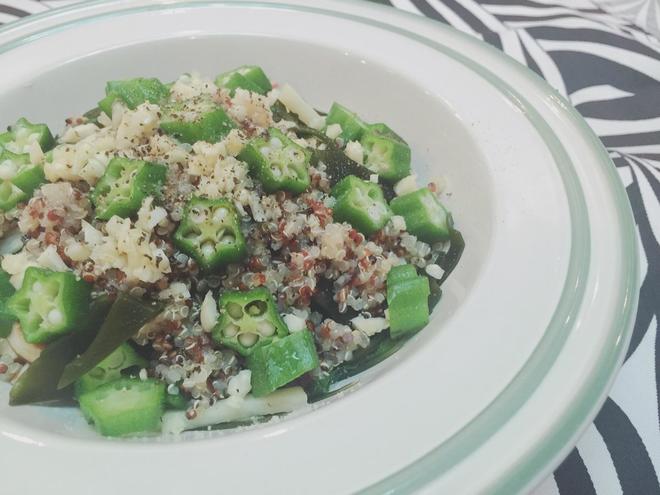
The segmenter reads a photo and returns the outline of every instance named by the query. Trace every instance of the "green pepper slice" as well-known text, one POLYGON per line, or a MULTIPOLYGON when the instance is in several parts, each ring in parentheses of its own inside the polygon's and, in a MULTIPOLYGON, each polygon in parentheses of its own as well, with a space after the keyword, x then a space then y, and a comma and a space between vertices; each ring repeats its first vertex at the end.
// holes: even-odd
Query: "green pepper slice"
POLYGON ((359 140, 367 129, 368 125, 353 112, 335 101, 331 107, 326 119, 326 126, 334 124, 339 124, 342 129, 340 136, 345 142, 359 140))
POLYGON ((16 291, 10 281, 10 276, 4 270, 0 269, 0 338, 6 338, 11 332, 13 324, 16 320, 13 314, 6 308, 7 301, 16 291))
POLYGON ((109 312, 98 333, 85 352, 66 366, 57 385, 60 389, 70 385, 97 366, 116 349, 138 332, 141 327, 151 320, 162 311, 162 305, 154 303, 147 303, 126 294, 120 293, 109 312))
POLYGON ((409 175, 411 171, 411 152, 410 148, 406 142, 384 124, 374 124, 367 127, 360 140, 365 156, 364 165, 385 180, 392 182, 397 181, 409 175))
POLYGON ((55 146, 55 140, 46 124, 33 124, 24 118, 19 118, 15 124, 9 127, 7 132, 0 134, 0 150, 5 149, 17 154, 28 153, 31 143, 38 142, 42 151, 47 152, 55 146))
POLYGON ((311 155, 309 151, 294 142, 278 129, 271 127, 268 131, 268 138, 255 138, 246 145, 239 155, 239 159, 248 163, 251 172, 262 185, 265 191, 270 193, 283 190, 298 194, 303 192, 310 186, 309 166, 311 155))
POLYGON ((335 185, 331 194, 337 199, 333 209, 333 219, 338 222, 347 222, 364 234, 368 236, 383 228, 393 214, 386 202, 381 189, 377 184, 368 181, 364 181, 354 176, 348 176, 335 185))
POLYGON ((79 330, 68 334, 47 346, 41 353, 38 359, 34 361, 18 379, 11 389, 10 394, 10 406, 46 402, 70 397, 70 389, 58 390, 58 382, 66 365, 79 353, 88 347, 109 311, 111 303, 107 297, 97 299, 92 302, 88 316, 79 325, 79 330))
POLYGON ((85 317, 89 309, 91 288, 89 284, 80 279, 72 272, 58 272, 36 267, 29 267, 25 272, 24 278, 21 288, 7 300, 7 309, 19 320, 25 340, 30 343, 48 343, 61 335, 74 330, 81 318, 85 317))
POLYGON ((180 250, 192 257, 202 269, 206 271, 218 268, 227 264, 237 262, 244 258, 247 251, 245 239, 241 231, 237 213, 233 204, 225 199, 214 200, 194 197, 185 206, 182 220, 174 235, 174 242, 180 250))
POLYGON ((219 307, 220 319, 213 331, 213 337, 215 341, 233 349, 245 356, 250 355, 256 348, 269 343, 278 337, 282 337, 288 334, 288 329, 280 317, 270 292, 264 286, 248 291, 231 291, 223 293, 219 299, 219 307))
POLYGON ((99 102, 98 106, 107 116, 112 116, 112 106, 115 100, 119 99, 125 103, 129 109, 134 109, 142 103, 147 102, 158 104, 168 97, 170 92, 168 87, 156 78, 137 78, 133 79, 116 81, 109 81, 106 85, 106 97, 99 102))
POLYGON ((106 383, 112 382, 122 377, 122 371, 136 366, 143 367, 147 365, 147 361, 137 353, 129 343, 125 342, 116 349, 107 357, 101 361, 98 365, 78 379, 75 383, 75 393, 78 397, 85 393, 95 389, 106 383))
POLYGON ((182 142, 192 144, 198 141, 205 141, 211 143, 216 143, 223 139, 236 125, 223 109, 214 103, 211 97, 206 94, 189 101, 171 103, 163 107, 164 114, 161 120, 160 127, 166 134, 171 135, 182 142))
POLYGON ((0 210, 7 211, 13 208, 16 204, 29 198, 37 187, 45 181, 43 169, 40 165, 33 165, 28 154, 16 154, 5 149, 0 154, 0 175, 3 179, 0 183, 0 210))
POLYGON ((390 326, 390 334, 392 338, 399 338, 424 327, 429 322, 429 300, 430 290, 428 277, 413 275, 411 270, 404 266, 394 267, 387 276, 387 292, 388 314, 390 326))
POLYGON ((109 163, 104 174, 97 183, 91 195, 91 199, 96 209, 96 217, 102 220, 107 220, 116 215, 123 218, 130 216, 139 210, 144 199, 148 196, 159 196, 167 175, 167 166, 133 159, 115 157, 109 163))
POLYGON ((219 87, 224 88, 229 90, 231 95, 234 96, 235 90, 239 88, 265 95, 273 89, 270 81, 264 72, 260 67, 246 65, 219 75, 215 80, 215 84, 219 87))
POLYGON ((303 330, 274 341, 268 345, 257 347, 247 358, 247 365, 251 372, 252 394, 256 397, 264 396, 289 383, 305 373, 319 367, 319 362, 313 338, 310 332, 303 330))
POLYGON ((164 411, 165 391, 165 383, 152 379, 142 380, 134 378, 124 378, 105 384, 80 396, 79 401, 81 410, 86 418, 95 425, 100 434, 111 437, 118 437, 143 433, 156 432, 160 430, 161 418, 164 411))
POLYGON ((395 214, 405 217, 407 231, 416 236, 422 241, 431 243, 449 238, 453 222, 451 215, 440 202, 435 194, 426 188, 422 188, 414 192, 403 195, 392 200, 390 205, 395 214))

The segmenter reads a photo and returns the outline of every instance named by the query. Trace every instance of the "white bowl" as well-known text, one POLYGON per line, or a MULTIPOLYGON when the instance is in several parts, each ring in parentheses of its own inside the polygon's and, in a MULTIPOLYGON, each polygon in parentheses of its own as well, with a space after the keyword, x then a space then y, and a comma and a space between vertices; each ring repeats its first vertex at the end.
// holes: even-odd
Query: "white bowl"
POLYGON ((129 488, 130 493, 181 493, 192 485, 211 492, 333 494, 361 491, 368 493, 513 493, 530 488, 559 463, 602 404, 627 345, 637 297, 637 260, 631 211, 607 154, 575 111, 535 75, 486 45, 436 23, 366 3, 335 0, 274 2, 157 2, 142 0, 92 2, 28 19, 0 30, 0 61, 7 70, 0 81, 0 111, 3 126, 22 116, 61 128, 62 119, 94 107, 107 80, 151 75, 167 80, 192 69, 210 76, 246 62, 262 65, 273 80, 289 82, 319 109, 337 99, 371 121, 386 121, 412 145, 415 167, 425 179, 445 176, 451 196, 446 200, 468 244, 462 262, 449 280, 430 325, 390 359, 359 377, 357 387, 317 408, 244 431, 190 433, 177 440, 110 441, 96 436, 75 410, 6 406, 8 386, 0 386, 0 448, 3 452, 3 489, 10 493, 112 493, 129 488))

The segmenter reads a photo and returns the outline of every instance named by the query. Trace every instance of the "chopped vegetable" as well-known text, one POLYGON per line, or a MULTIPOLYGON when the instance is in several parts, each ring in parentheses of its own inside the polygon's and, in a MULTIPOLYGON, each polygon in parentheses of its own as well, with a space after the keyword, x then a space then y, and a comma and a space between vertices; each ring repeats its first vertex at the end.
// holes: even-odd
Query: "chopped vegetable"
POLYGON ((78 323, 78 330, 63 337, 47 346, 36 360, 20 376, 10 391, 10 405, 19 405, 52 401, 71 397, 71 392, 68 388, 58 389, 58 383, 66 365, 79 353, 84 351, 93 339, 112 305, 106 297, 93 301, 88 316, 78 323))
POLYGON ((75 329, 77 324, 87 313, 89 309, 91 286, 78 278, 71 272, 58 272, 36 267, 28 267, 25 273, 21 288, 8 299, 6 307, 20 322, 23 333, 27 342, 32 343, 47 343, 62 335, 75 329))
POLYGON ((387 286, 387 294, 388 312, 390 327, 390 334, 393 338, 397 338, 408 333, 416 331, 422 328, 429 322, 429 309, 428 298, 430 294, 429 281, 425 276, 412 275, 411 270, 403 267, 396 267, 389 271, 395 270, 391 277, 388 273, 387 286))
POLYGON ((183 431, 225 423, 245 420, 262 416, 294 411, 307 406, 307 396, 301 387, 292 387, 276 391, 264 397, 259 398, 249 395, 245 397, 233 396, 218 402, 200 412, 192 418, 188 417, 185 412, 166 412, 163 418, 163 433, 178 434, 183 431))
POLYGON ((123 370, 137 366, 145 366, 147 363, 145 359, 138 355, 129 343, 123 343, 107 357, 101 361, 98 365, 78 379, 75 383, 75 387, 76 395, 78 396, 95 389, 102 385, 119 379, 123 370))
POLYGON ((334 102, 326 118, 326 125, 329 126, 333 124, 337 124, 341 126, 342 131, 340 136, 345 142, 359 140, 367 128, 367 124, 363 121, 354 113, 338 103, 334 102))
POLYGON ((215 104, 210 97, 200 97, 191 104, 187 104, 179 102, 171 103, 165 108, 160 127, 165 133, 171 135, 182 142, 192 144, 198 141, 203 141, 215 143, 223 139, 236 125, 223 109, 215 104))
POLYGON ((404 217, 408 231, 423 241, 430 243, 448 239, 453 222, 451 215, 444 207, 433 193, 427 188, 422 188, 417 191, 395 198, 390 204, 394 213, 404 217))
POLYGON ((83 354, 67 365, 58 383, 58 388, 63 388, 73 383, 100 363, 131 337, 135 335, 141 327, 154 318, 163 309, 160 305, 153 303, 149 304, 124 293, 120 293, 93 341, 83 354))
POLYGON ((383 124, 375 124, 368 127, 362 136, 360 142, 364 151, 365 157, 364 162, 365 166, 384 179, 390 182, 395 182, 409 175, 411 170, 411 150, 407 143, 396 134, 383 124))
POLYGON ((12 326, 16 319, 14 315, 6 307, 8 299, 16 292, 14 286, 11 284, 9 275, 4 270, 0 269, 0 338, 7 337, 12 330, 12 326))
POLYGON ((143 380, 132 378, 123 378, 106 384, 83 394, 79 397, 80 408, 87 419, 95 425, 101 435, 113 437, 118 437, 141 433, 156 432, 160 430, 165 398, 165 386, 163 382, 151 379, 143 380))
POLYGON ((0 134, 0 150, 5 149, 17 154, 28 153, 33 143, 38 143, 42 152, 47 152, 55 146, 55 141, 47 125, 43 124, 33 124, 24 118, 20 118, 15 124, 9 127, 7 132, 0 134))
POLYGON ((289 84, 284 84, 279 89, 278 100, 283 103, 287 110, 296 114, 303 123, 312 128, 317 130, 323 128, 325 124, 325 119, 318 114, 318 112, 301 97, 296 90, 292 88, 289 84))
POLYGON ((155 78, 136 78, 134 79, 108 82, 106 86, 106 97, 99 102, 98 106, 107 116, 112 116, 112 108, 114 101, 119 100, 126 104, 129 109, 134 109, 144 102, 157 103, 161 102, 169 96, 169 88, 164 84, 155 78))
POLYGON ((255 397, 264 396, 289 383, 305 373, 319 367, 319 362, 312 335, 306 331, 294 333, 263 346, 258 347, 247 357, 247 364, 252 373, 252 392, 255 397))
POLYGON ((338 183, 332 190, 332 195, 337 199, 333 209, 335 221, 341 222, 346 221, 365 235, 369 236, 381 229, 393 214, 384 198, 382 191, 378 185, 368 181, 364 181, 354 176, 348 176, 338 183))
POLYGON ((246 356, 254 352, 256 348, 269 343, 278 337, 287 336, 288 330, 277 311, 271 293, 265 288, 258 288, 246 292, 232 291, 223 293, 220 297, 219 304, 220 319, 213 331, 213 337, 215 341, 233 349, 246 356))
POLYGON ((419 275, 414 265, 408 264, 405 264, 392 267, 388 273, 387 278, 387 284, 395 284, 405 280, 413 279, 419 275))
POLYGON ((44 182, 44 175, 43 168, 39 165, 35 165, 31 163, 29 154, 25 153, 21 154, 15 154, 5 149, 0 154, 0 210, 7 211, 13 208, 16 204, 29 198, 37 187, 44 182))
POLYGON ((220 75, 215 80, 216 85, 229 90, 232 97, 236 89, 240 88, 261 94, 267 94, 272 88, 270 81, 262 69, 257 66, 242 66, 238 68, 220 75))
POLYGON ((174 242, 182 251, 192 257, 203 270, 212 270, 228 264, 240 261, 246 255, 246 245, 235 208, 232 203, 225 199, 212 200, 194 197, 188 202, 184 210, 183 218, 174 236, 174 242))
POLYGON ((266 192, 273 192, 284 190, 298 194, 303 192, 310 186, 310 179, 308 169, 311 156, 309 152, 295 143, 279 130, 271 127, 268 131, 268 138, 257 138, 252 140, 242 151, 238 158, 248 163, 251 173, 261 182, 266 192))
POLYGON ((96 185, 91 195, 91 199, 95 206, 97 219, 107 220, 115 215, 125 218, 137 212, 146 196, 159 196, 167 174, 167 167, 163 165, 136 160, 115 157, 109 163, 105 172, 96 185))

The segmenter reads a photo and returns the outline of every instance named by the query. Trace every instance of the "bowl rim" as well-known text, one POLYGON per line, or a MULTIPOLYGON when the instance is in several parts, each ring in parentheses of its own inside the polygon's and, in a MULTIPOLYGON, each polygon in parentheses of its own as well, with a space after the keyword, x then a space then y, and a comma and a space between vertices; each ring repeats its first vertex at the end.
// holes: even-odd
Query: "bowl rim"
POLYGON ((560 429, 535 446, 535 453, 502 477, 492 493, 511 493, 529 486, 558 463, 572 441, 591 421, 604 400, 627 349, 635 313, 639 273, 635 231, 631 207, 608 154, 596 136, 576 110, 535 73, 485 43, 433 20, 384 6, 363 2, 357 7, 349 0, 330 0, 313 7, 294 2, 235 0, 206 1, 202 0, 179 1, 157 0, 135 8, 136 2, 121 0, 93 0, 30 16, 0 28, 0 36, 15 34, 13 38, 0 45, 0 54, 67 27, 104 18, 154 10, 188 8, 203 6, 232 6, 261 7, 315 12, 365 23, 410 38, 454 59, 492 84, 525 114, 555 158, 567 195, 571 217, 571 253, 569 267, 560 301, 542 338, 520 372, 479 415, 440 445, 408 466, 367 488, 361 493, 410 493, 428 484, 466 457, 474 446, 482 443, 498 429, 514 411, 529 398, 532 381, 528 375, 535 370, 539 382, 551 367, 570 332, 576 315, 581 306, 589 264, 590 239, 588 227, 589 221, 581 185, 567 151, 541 115, 526 98, 493 72, 447 45, 397 25, 356 13, 357 10, 377 10, 412 24, 417 23, 447 31, 496 58, 547 95, 549 102, 579 130, 581 139, 588 144, 603 170, 616 203, 619 224, 625 234, 622 239, 624 275, 618 294, 621 302, 618 314, 608 333, 609 347, 600 355, 595 374, 583 386, 582 400, 563 415, 560 429), (23 31, 43 20, 54 19, 64 15, 64 22, 23 35, 23 31), (89 11, 92 15, 67 21, 66 14, 89 11), (447 457, 447 449, 462 452, 462 457, 447 457), (96 7, 110 8, 108 12, 94 13, 96 7), (479 440, 470 432, 481 431, 479 440), (337 11, 331 8, 332 4, 342 5, 337 11))

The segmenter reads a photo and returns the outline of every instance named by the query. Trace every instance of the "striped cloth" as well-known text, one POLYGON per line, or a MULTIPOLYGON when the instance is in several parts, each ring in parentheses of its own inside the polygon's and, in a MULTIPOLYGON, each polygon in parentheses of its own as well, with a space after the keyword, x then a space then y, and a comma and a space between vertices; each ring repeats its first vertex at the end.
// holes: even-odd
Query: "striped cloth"
MULTIPOLYGON (((447 23, 493 45, 539 74, 572 102, 599 136, 613 159, 633 207, 641 248, 642 282, 640 303, 630 349, 625 363, 611 394, 598 416, 560 468, 534 491, 534 495, 586 495, 591 494, 660 495, 658 476, 660 469, 660 339, 658 335, 658 320, 660 316, 660 40, 660 0, 372 0, 447 23)), ((0 0, 0 23, 74 2, 69 0, 0 0)))

